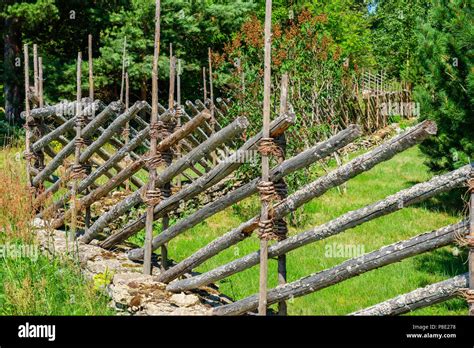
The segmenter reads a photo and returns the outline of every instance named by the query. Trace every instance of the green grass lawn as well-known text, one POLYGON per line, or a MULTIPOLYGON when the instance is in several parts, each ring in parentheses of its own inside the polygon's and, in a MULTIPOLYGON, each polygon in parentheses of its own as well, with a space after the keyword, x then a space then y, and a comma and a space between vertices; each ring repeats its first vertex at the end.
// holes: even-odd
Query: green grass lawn
MULTIPOLYGON (((418 256, 362 275, 304 297, 292 299, 289 303, 289 313, 293 315, 343 315, 432 283, 454 276, 467 270, 465 253, 454 256, 454 247, 446 247, 436 251, 418 256)), ((293 281, 310 274, 340 264, 345 258, 325 258, 326 244, 362 245, 366 253, 391 243, 412 237, 422 232, 429 231, 460 220, 462 215, 451 208, 441 206, 437 198, 429 201, 374 220, 330 238, 298 249, 288 254, 288 280, 293 281)), ((412 185, 429 179, 431 175, 423 162, 424 158, 418 148, 413 148, 347 182, 347 193, 343 194, 335 188, 304 206, 305 222, 303 226, 290 229, 290 234, 295 234, 328 221, 346 212, 357 209, 412 185)), ((256 198, 251 198, 214 216, 173 240, 169 243, 169 256, 175 260, 181 260, 252 216, 259 209, 256 198)), ((235 299, 239 299, 258 292, 258 265, 245 271, 218 282, 221 291, 235 299)), ((202 264, 196 271, 205 272, 236 258, 258 250, 258 239, 253 236, 202 264)), ((412 312, 416 315, 467 315, 467 305, 459 298, 448 302, 412 312)), ((270 260, 269 281, 271 288, 277 285, 276 261, 270 260)), ((134 242, 141 241, 141 236, 134 238, 134 242)))

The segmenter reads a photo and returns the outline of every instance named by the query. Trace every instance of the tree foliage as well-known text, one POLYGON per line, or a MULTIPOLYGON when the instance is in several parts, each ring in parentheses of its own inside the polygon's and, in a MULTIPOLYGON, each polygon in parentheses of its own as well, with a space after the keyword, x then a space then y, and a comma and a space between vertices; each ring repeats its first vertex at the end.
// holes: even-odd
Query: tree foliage
POLYGON ((421 104, 421 113, 423 118, 429 118, 435 120, 438 125, 438 136, 424 142, 422 150, 430 156, 429 166, 436 171, 456 168, 474 159, 474 119, 473 112, 474 90, 474 22, 472 1, 462 0, 436 0, 428 14, 427 21, 421 25, 417 38, 419 47, 417 61, 421 69, 422 75, 421 81, 415 90, 417 99, 421 104))

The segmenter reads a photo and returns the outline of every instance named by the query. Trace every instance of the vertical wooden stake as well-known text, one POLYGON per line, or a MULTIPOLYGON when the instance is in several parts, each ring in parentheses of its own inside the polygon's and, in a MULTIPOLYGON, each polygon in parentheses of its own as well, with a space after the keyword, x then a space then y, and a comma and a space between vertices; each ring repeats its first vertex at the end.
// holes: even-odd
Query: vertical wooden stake
POLYGON ((214 99, 213 86, 213 82, 212 57, 212 53, 211 48, 208 48, 208 54, 209 74, 209 79, 210 99, 211 103, 210 106, 211 116, 211 120, 213 120, 213 132, 215 131, 214 126, 214 99))
POLYGON ((32 188, 31 163, 31 148, 30 144, 31 132, 29 125, 30 120, 31 122, 30 109, 30 96, 29 73, 29 57, 28 46, 26 43, 24 46, 24 60, 25 94, 25 115, 26 113, 25 121, 25 125, 26 133, 25 138, 26 168, 27 182, 30 189, 32 188))
POLYGON ((176 67, 175 58, 173 55, 173 50, 172 43, 170 43, 170 54, 169 61, 170 59, 169 72, 169 96, 168 107, 170 111, 174 111, 174 110, 175 104, 174 106, 175 79, 176 67))
MULTIPOLYGON (((81 111, 81 101, 82 97, 81 84, 81 77, 82 53, 78 51, 77 64, 77 70, 76 79, 77 83, 76 98, 76 136, 75 140, 77 141, 81 139, 82 134, 81 129, 81 121, 79 120, 81 111)), ((76 237, 78 208, 77 207, 77 194, 78 184, 79 178, 75 176, 72 181, 71 198, 71 206, 72 210, 71 219, 71 224, 69 232, 68 240, 73 243, 76 237)), ((79 175, 74 171, 74 167, 79 169, 80 165, 80 158, 81 148, 80 144, 76 142, 74 161, 73 174, 79 175)))
POLYGON ((93 67, 92 46, 92 36, 90 33, 88 36, 88 61, 89 81, 89 97, 93 102, 94 98, 94 86, 93 67))
POLYGON ((120 96, 120 100, 123 104, 124 85, 125 79, 125 66, 126 48, 126 35, 124 38, 122 60, 122 74, 121 83, 120 96))
MULTIPOLYGON (((281 115, 285 114, 288 110, 288 74, 286 73, 282 75, 281 83, 280 106, 279 114, 281 115)), ((286 284, 287 279, 287 275, 286 254, 278 256, 278 284, 282 285, 286 284)), ((281 150, 282 156, 277 160, 280 165, 285 159, 286 142, 286 138, 285 133, 282 133, 277 139, 281 150)), ((287 305, 285 301, 280 301, 278 305, 278 311, 279 315, 283 316, 287 316, 287 305)), ((281 179, 280 184, 286 185, 284 179, 281 179)), ((282 200, 287 197, 281 197, 282 200)))
MULTIPOLYGON (((129 79, 128 72, 126 72, 125 75, 125 110, 128 111, 129 107, 129 79)), ((126 146, 129 142, 130 138, 129 130, 130 131, 129 127, 129 123, 128 120, 125 126, 125 137, 124 141, 126 146)), ((130 190, 130 179, 127 179, 125 184, 125 188, 128 193, 130 190)), ((127 167, 131 162, 131 159, 130 152, 128 152, 126 156, 127 167)))
MULTIPOLYGON (((157 124, 158 118, 158 62, 160 43, 160 26, 161 4, 161 0, 156 0, 155 19, 154 55, 153 59, 152 82, 152 111, 150 123, 150 128, 157 124)), ((151 262, 152 252, 153 227, 154 217, 154 204, 149 202, 147 206, 144 253, 144 274, 152 275, 152 266, 151 262)), ((149 168, 149 177, 148 190, 154 190, 157 175, 156 168, 149 168)), ((150 150, 151 156, 157 156, 157 136, 156 132, 151 133, 150 146, 150 150)))
MULTIPOLYGON (((179 129, 181 126, 181 111, 182 113, 181 106, 181 73, 182 75, 181 66, 181 59, 178 59, 177 76, 177 108, 176 112, 177 122, 177 128, 179 129)), ((181 148, 179 142, 176 146, 176 155, 178 161, 181 157, 181 148)), ((178 189, 181 189, 181 175, 178 175, 177 180, 177 185, 178 189)))
POLYGON ((44 105, 43 84, 43 64, 42 57, 39 57, 38 60, 38 71, 39 79, 38 92, 39 102, 39 106, 41 109, 44 105))
POLYGON ((203 76, 203 103, 205 103, 207 98, 207 90, 206 73, 206 69, 204 66, 202 70, 203 76))
POLYGON ((34 44, 33 47, 33 64, 34 84, 34 88, 35 100, 38 100, 39 83, 38 64, 38 57, 37 44, 34 44))
MULTIPOLYGON (((272 7, 272 0, 266 0, 265 25, 264 63, 264 90, 263 113, 263 123, 262 132, 263 138, 270 138, 270 107, 271 85, 271 29, 272 7)), ((259 294, 259 302, 258 311, 259 315, 266 315, 267 305, 267 284, 268 262, 268 242, 264 237, 260 241, 260 271, 259 294)), ((262 181, 267 182, 269 179, 269 157, 262 155, 262 181)), ((269 213, 269 208, 268 203, 262 202, 261 220, 267 220, 269 213)))
MULTIPOLYGON (((92 45, 92 36, 90 33, 88 36, 88 74, 89 90, 89 94, 90 102, 93 103, 94 101, 94 87, 93 68, 92 45)), ((85 216, 84 220, 85 224, 85 229, 88 229, 90 227, 91 217, 91 210, 89 205, 85 211, 85 216)), ((89 175, 91 171, 90 163, 87 163, 86 168, 86 174, 89 175)), ((92 119, 95 115, 95 110, 92 110, 92 119)), ((90 193, 90 188, 87 188, 85 192, 90 193)))
MULTIPOLYGON (((212 54, 211 48, 208 48, 208 61, 209 77, 209 81, 210 103, 210 107, 211 117, 210 121, 211 131, 213 135, 215 132, 215 126, 216 122, 215 118, 214 101, 213 85, 212 54)), ((213 165, 214 167, 217 163, 217 155, 215 151, 210 155, 212 155, 213 165)))
MULTIPOLYGON (((169 99, 168 108, 173 114, 175 110, 175 102, 174 98, 175 86, 175 81, 176 67, 175 58, 173 55, 173 50, 171 42, 170 45, 170 63, 169 70, 170 68, 169 75, 170 78, 169 83, 169 99)), ((166 243, 161 246, 161 269, 163 272, 167 269, 168 251, 168 244, 166 243)), ((169 215, 164 213, 162 220, 162 232, 169 228, 169 215)), ((165 183, 166 193, 171 188, 170 183, 165 183)), ((168 166, 171 163, 167 163, 168 166)))

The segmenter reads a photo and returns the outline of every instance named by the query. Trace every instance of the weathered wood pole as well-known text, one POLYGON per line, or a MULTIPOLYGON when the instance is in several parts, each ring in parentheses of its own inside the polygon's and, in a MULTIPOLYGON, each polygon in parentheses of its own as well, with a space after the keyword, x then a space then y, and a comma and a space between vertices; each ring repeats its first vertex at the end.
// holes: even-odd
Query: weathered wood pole
POLYGON ((414 310, 434 305, 435 304, 449 300, 459 295, 460 290, 467 287, 469 283, 469 274, 466 273, 455 277, 414 290, 410 292, 385 301, 364 309, 354 312, 348 315, 355 316, 389 316, 405 314, 414 310))
MULTIPOLYGON (((412 238, 391 244, 383 247, 377 250, 346 261, 336 266, 310 275, 288 284, 274 288, 268 292, 269 303, 275 303, 283 299, 303 296, 339 283, 351 278, 375 269, 404 260, 410 257, 443 247, 454 242, 459 235, 465 236, 468 233, 466 220, 458 223, 446 226, 437 230, 418 235, 412 238)), ((235 315, 242 314, 257 308, 258 304, 258 299, 257 295, 253 295, 233 303, 212 309, 214 315, 235 315)))
POLYGON ((31 141, 31 131, 30 126, 34 121, 30 114, 30 97, 29 72, 29 56, 28 45, 24 43, 24 64, 25 86, 25 129, 26 133, 25 138, 25 148, 26 170, 27 182, 30 189, 33 194, 34 187, 32 183, 31 162, 34 157, 30 147, 31 141))
MULTIPOLYGON (((179 129, 181 126, 182 111, 181 100, 181 73, 182 75, 181 59, 178 59, 177 64, 178 64, 177 69, 177 82, 176 80, 177 86, 177 95, 176 116, 176 127, 179 129)), ((179 143, 176 146, 176 158, 178 161, 181 157, 181 147, 179 143)), ((181 180, 181 175, 178 175, 176 184, 179 190, 180 189, 182 185, 181 180)))
POLYGON ((125 75, 125 69, 126 51, 126 35, 124 38, 122 56, 122 69, 121 82, 120 97, 120 101, 123 102, 124 93, 125 75))
MULTIPOLYGON (((90 103, 94 103, 94 87, 93 68, 92 45, 92 36, 90 33, 88 36, 88 71, 89 93, 90 103)), ((85 213, 85 226, 86 230, 90 225, 91 217, 91 212, 90 207, 87 207, 85 213)), ((85 162, 86 175, 90 175, 92 169, 90 161, 85 162)), ((92 119, 95 115, 93 107, 91 117, 92 119)), ((89 144, 91 140, 87 139, 86 143, 89 144)), ((86 193, 90 193, 90 189, 87 189, 86 193)))
POLYGON ((42 108, 43 108, 44 104, 43 85, 43 64, 42 57, 38 57, 38 61, 39 77, 39 84, 38 88, 39 100, 39 107, 42 108))
MULTIPOLYGON (((208 49, 208 62, 209 84, 210 104, 211 118, 210 122, 211 130, 211 134, 214 134, 216 130, 216 123, 214 105, 214 97, 213 80, 212 57, 212 51, 210 47, 208 49)), ((216 152, 212 152, 212 158, 214 167, 217 163, 218 158, 216 152)), ((204 99, 203 102, 206 103, 206 99, 204 99)))
MULTIPOLYGON (((175 58, 173 55, 173 50, 172 43, 170 43, 170 49, 169 84, 169 91, 168 110, 173 114, 175 114, 175 102, 174 98, 175 86, 175 79, 176 67, 175 58)), ((161 246, 161 270, 164 271, 167 269, 168 255, 168 247, 166 243, 161 246)), ((169 225, 169 215, 164 213, 162 220, 162 233, 168 229, 169 225)), ((164 198, 168 198, 171 192, 171 185, 168 181, 163 187, 162 194, 164 198)), ((163 157, 167 159, 167 162, 165 159, 165 166, 170 166, 172 159, 172 154, 171 149, 167 149, 166 153, 163 153, 163 157)))
POLYGON ((37 44, 33 44, 33 66, 34 86, 34 99, 37 103, 38 99, 39 82, 38 63, 38 53, 37 44))
MULTIPOLYGON (((280 97, 280 115, 285 114, 288 110, 288 74, 286 73, 282 75, 280 97)), ((282 285, 286 284, 287 278, 286 254, 278 255, 278 284, 282 285)), ((285 133, 283 133, 274 140, 279 148, 279 155, 277 158, 278 164, 282 164, 285 160, 286 150, 286 137, 285 133)), ((288 230, 286 222, 283 218, 275 221, 275 231, 279 240, 287 239, 288 230)), ((275 190, 279 200, 284 200, 287 196, 287 186, 285 181, 283 178, 275 183, 275 190)), ((282 316, 287 316, 287 305, 285 301, 280 301, 278 305, 278 314, 282 316)))
POLYGON ((82 138, 81 129, 86 121, 86 116, 81 113, 81 75, 82 53, 78 51, 77 63, 76 84, 77 82, 76 96, 77 100, 76 107, 76 128, 75 147, 74 164, 72 170, 71 206, 72 210, 70 229, 68 231, 68 241, 73 242, 76 236, 78 208, 77 207, 77 190, 79 181, 85 173, 80 161, 81 152, 81 148, 84 144, 84 140, 82 138))
MULTIPOLYGON (((129 109, 129 76, 127 71, 125 74, 125 110, 128 111, 129 109)), ((123 131, 123 134, 125 146, 129 146, 128 145, 130 141, 130 127, 129 122, 127 122, 123 131)), ((126 164, 127 167, 131 162, 131 158, 130 153, 128 150, 125 158, 126 164)), ((125 188, 128 193, 130 190, 130 179, 127 179, 125 183, 125 188)))
POLYGON ((145 234, 145 245, 144 266, 143 270, 145 274, 152 275, 152 266, 151 262, 152 252, 153 227, 154 217, 154 207, 160 200, 160 191, 155 189, 155 185, 157 174, 156 167, 158 128, 158 62, 160 46, 160 30, 161 0, 155 0, 155 26, 154 49, 152 76, 152 110, 150 124, 150 158, 148 190, 146 191, 147 205, 146 225, 145 234))
POLYGON ((203 101, 205 102, 207 98, 207 90, 206 73, 206 68, 204 67, 202 68, 203 82, 203 101))
MULTIPOLYGON (((263 125, 262 127, 263 139, 270 139, 270 108, 271 86, 271 30, 272 8, 272 0, 266 0, 266 4, 264 38, 265 42, 264 49, 264 90, 263 113, 263 125)), ((259 300, 258 311, 259 315, 266 315, 267 305, 267 283, 268 261, 268 240, 264 237, 263 228, 260 237, 260 271, 259 294, 259 300)), ((269 156, 264 153, 261 154, 262 168, 262 182, 269 182, 269 156)), ((271 201, 262 199, 261 221, 266 221, 272 219, 269 215, 271 207, 270 208, 271 201)))
POLYGON ((470 179, 468 184, 470 193, 469 212, 470 232, 468 236, 469 254, 469 287, 471 295, 469 302, 469 315, 474 316, 474 262, 474 161, 471 165, 470 179))

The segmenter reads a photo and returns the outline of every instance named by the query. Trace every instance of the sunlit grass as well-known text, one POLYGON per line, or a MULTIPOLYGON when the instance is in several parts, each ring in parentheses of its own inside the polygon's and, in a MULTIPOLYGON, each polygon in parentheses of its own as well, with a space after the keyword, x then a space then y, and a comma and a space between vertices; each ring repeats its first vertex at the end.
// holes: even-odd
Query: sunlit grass
MULTIPOLYGON (((418 256, 365 274, 301 298, 296 298, 289 303, 289 313, 295 315, 337 315, 346 314, 418 288, 448 278, 466 271, 466 255, 462 253, 458 256, 452 255, 453 247, 446 247, 439 250, 418 256)), ((374 220, 330 238, 293 251, 288 254, 288 280, 293 281, 305 276, 337 265, 346 259, 325 257, 326 244, 361 245, 367 253, 381 247, 461 220, 460 213, 454 212, 433 200, 427 203, 409 207, 395 213, 374 220)), ((347 184, 347 193, 343 194, 335 188, 304 206, 305 221, 304 226, 289 229, 292 235, 331 220, 346 212, 357 209, 412 185, 429 179, 431 175, 423 163, 424 159, 418 148, 413 148, 353 179, 347 184)), ((176 260, 181 260, 241 223, 258 211, 258 201, 253 197, 206 220, 169 243, 169 256, 176 260)), ((242 298, 258 292, 258 265, 245 271, 218 282, 221 291, 236 299, 242 298)), ((254 236, 212 258, 196 269, 200 272, 205 272, 232 260, 258 250, 258 239, 254 236)), ((412 314, 441 315, 466 315, 467 307, 464 301, 458 299, 417 311, 412 314)), ((277 285, 276 261, 270 260, 269 283, 272 288, 277 285)))

